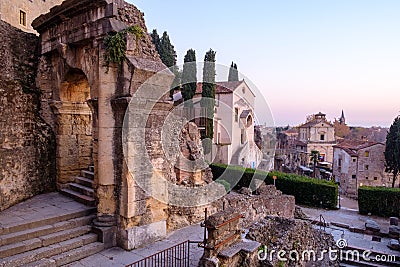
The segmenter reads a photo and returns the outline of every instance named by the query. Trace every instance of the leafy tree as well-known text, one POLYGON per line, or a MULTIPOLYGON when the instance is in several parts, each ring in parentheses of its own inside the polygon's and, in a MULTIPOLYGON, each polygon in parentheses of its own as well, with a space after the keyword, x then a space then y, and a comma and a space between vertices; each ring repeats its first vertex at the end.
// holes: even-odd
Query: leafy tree
POLYGON ((385 157, 385 167, 386 167, 385 171, 393 174, 393 178, 392 185, 393 189, 395 187, 395 183, 400 170, 400 115, 394 121, 389 130, 388 134, 386 138, 386 148, 384 153, 385 157))
POLYGON ((316 175, 316 166, 319 161, 320 155, 319 151, 313 150, 312 149, 310 156, 310 161, 314 162, 313 163, 313 176, 315 179, 316 175))
POLYGON ((239 81, 237 65, 233 61, 229 70, 228 81, 239 81))
POLYGON ((186 54, 184 58, 184 62, 182 76, 181 80, 182 82, 182 96, 185 102, 185 106, 187 106, 192 107, 193 105, 192 101, 191 101, 195 94, 197 85, 197 74, 196 59, 196 55, 195 50, 191 49, 189 49, 186 54))
MULTIPOLYGON (((208 138, 212 140, 213 136, 213 123, 215 100, 215 87, 216 89, 215 78, 216 73, 215 66, 215 62, 216 52, 211 49, 206 53, 204 60, 203 74, 202 95, 201 105, 206 111, 206 134, 201 138, 208 138)), ((211 148, 211 144, 205 147, 205 153, 207 154, 211 148)))

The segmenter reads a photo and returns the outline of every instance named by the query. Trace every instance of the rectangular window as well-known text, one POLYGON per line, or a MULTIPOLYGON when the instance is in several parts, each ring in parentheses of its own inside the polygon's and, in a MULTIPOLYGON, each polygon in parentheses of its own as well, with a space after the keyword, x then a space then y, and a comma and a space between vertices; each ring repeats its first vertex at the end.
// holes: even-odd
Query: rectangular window
POLYGON ((245 139, 245 134, 244 129, 241 129, 241 144, 244 144, 246 140, 245 139))
POLYGON ((378 179, 378 177, 374 177, 374 180, 377 181, 378 179))
POLYGON ((235 122, 238 122, 239 112, 238 108, 235 108, 235 122))
POLYGON ((369 169, 369 165, 365 165, 365 170, 368 170, 369 169))
POLYGON ((352 179, 356 179, 356 175, 352 175, 352 179))
POLYGON ((365 157, 369 157, 369 153, 370 155, 369 151, 365 151, 365 157))
POLYGON ((356 162, 356 158, 351 159, 354 161, 352 162, 356 162))
POLYGON ((20 20, 20 25, 26 26, 26 12, 25 12, 21 10, 20 11, 20 18, 19 22, 20 20))
POLYGON ((321 134, 320 136, 320 140, 323 141, 325 140, 325 134, 321 134))
POLYGON ((367 180, 370 178, 366 177, 364 178, 367 180))

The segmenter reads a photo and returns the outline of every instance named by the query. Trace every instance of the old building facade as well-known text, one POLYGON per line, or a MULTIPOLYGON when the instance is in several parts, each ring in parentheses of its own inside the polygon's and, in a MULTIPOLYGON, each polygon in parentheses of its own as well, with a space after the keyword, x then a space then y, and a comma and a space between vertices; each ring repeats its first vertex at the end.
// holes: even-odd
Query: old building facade
POLYGON ((385 160, 384 158, 385 144, 381 143, 364 141, 356 141, 348 140, 334 146, 334 151, 333 174, 335 180, 340 183, 340 188, 345 195, 356 198, 359 186, 391 186, 391 175, 385 172, 385 160))
MULTIPOLYGON (((214 162, 236 165, 253 168, 257 167, 261 161, 262 153, 255 143, 254 136, 254 111, 255 95, 251 89, 243 79, 242 81, 224 82, 217 82, 216 85, 214 117, 214 133, 213 142, 215 149, 211 157, 214 162)), ((202 89, 202 84, 198 83, 197 89, 194 98, 194 105, 199 109, 202 89)), ((206 131, 201 116, 197 123, 202 131, 206 131)))
POLYGON ((307 144, 307 154, 314 150, 319 152, 320 156, 320 161, 325 161, 331 163, 333 162, 333 147, 336 143, 335 131, 334 127, 326 118, 326 114, 320 113, 312 115, 306 123, 299 126, 299 133, 298 140, 307 144))
POLYGON ((10 24, 15 27, 27 32, 36 33, 31 24, 32 24, 33 20, 43 14, 47 13, 53 7, 62 3, 65 0, 2 0, 0 3, 0 19, 10 24))

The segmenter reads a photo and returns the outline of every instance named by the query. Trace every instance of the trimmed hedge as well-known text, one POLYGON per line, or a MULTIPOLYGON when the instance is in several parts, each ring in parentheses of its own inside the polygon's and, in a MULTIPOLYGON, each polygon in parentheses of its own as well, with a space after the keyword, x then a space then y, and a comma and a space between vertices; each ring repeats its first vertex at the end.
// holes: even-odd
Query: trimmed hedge
POLYGON ((366 214, 370 213, 374 215, 386 217, 400 217, 400 188, 373 187, 363 186, 358 189, 358 198, 359 210, 360 214, 366 214))
POLYGON ((338 186, 333 182, 296 175, 277 172, 271 172, 269 173, 262 171, 251 169, 247 169, 237 166, 233 166, 214 163, 210 165, 213 174, 214 180, 221 179, 227 181, 231 186, 231 188, 249 187, 254 190, 252 180, 255 179, 263 180, 267 184, 274 184, 273 176, 277 176, 276 183, 276 188, 285 194, 294 196, 297 204, 333 209, 337 209, 338 193, 338 186))

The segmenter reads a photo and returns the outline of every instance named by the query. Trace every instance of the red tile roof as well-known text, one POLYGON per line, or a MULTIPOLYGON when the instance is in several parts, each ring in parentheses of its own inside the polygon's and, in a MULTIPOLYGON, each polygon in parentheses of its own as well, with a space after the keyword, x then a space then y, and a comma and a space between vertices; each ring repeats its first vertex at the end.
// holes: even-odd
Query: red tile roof
POLYGON ((345 140, 343 141, 337 145, 334 146, 335 148, 339 148, 344 150, 345 151, 351 156, 358 156, 357 152, 361 149, 362 149, 375 145, 379 144, 384 145, 383 143, 374 142, 370 141, 352 140, 345 140))
MULTIPOLYGON (((216 82, 216 94, 228 94, 233 92, 243 81, 242 79, 242 81, 224 82, 216 82)), ((198 82, 200 83, 197 83, 196 94, 201 94, 202 92, 202 82, 198 82)))

